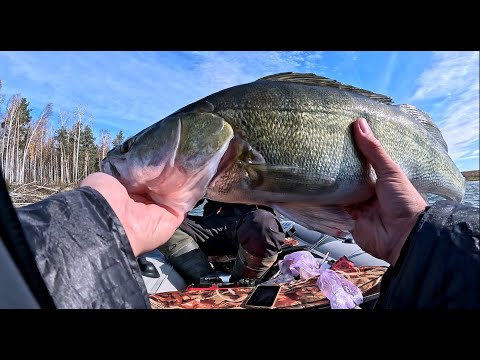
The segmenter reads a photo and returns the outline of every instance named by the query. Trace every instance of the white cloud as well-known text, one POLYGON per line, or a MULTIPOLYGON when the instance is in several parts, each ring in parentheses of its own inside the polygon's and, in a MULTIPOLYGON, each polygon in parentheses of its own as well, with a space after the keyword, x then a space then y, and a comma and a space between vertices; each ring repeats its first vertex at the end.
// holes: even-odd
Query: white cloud
POLYGON ((94 123, 98 126, 115 126, 130 131, 137 131, 188 104, 221 89, 255 80, 263 76, 278 72, 318 69, 322 56, 322 52, 280 52, 274 51, 238 52, 80 52, 0 52, 0 56, 5 59, 13 79, 4 85, 8 88, 20 93, 40 107, 52 101, 56 111, 58 106, 67 109, 73 109, 79 104, 84 104, 90 113, 95 115, 94 123))
POLYGON ((474 155, 479 155, 480 151, 478 148, 477 150, 476 150, 471 154, 474 155))
POLYGON ((398 53, 399 52, 392 52, 390 55, 389 59, 385 68, 383 78, 383 82, 381 86, 379 92, 382 93, 388 93, 388 92, 393 74, 397 63, 398 53))
POLYGON ((301 67, 303 71, 313 71, 313 69, 318 68, 322 56, 322 52, 306 52, 294 51, 288 52, 268 51, 222 52, 204 51, 191 53, 197 57, 197 71, 201 81, 205 86, 208 93, 232 86, 253 81, 261 77, 275 73, 283 72, 296 71, 301 67))
POLYGON ((456 52, 434 52, 435 61, 432 67, 424 72, 420 77, 418 81, 419 88, 416 91, 412 99, 413 100, 431 99, 437 97, 453 96, 462 92, 462 90, 468 88, 475 79, 478 85, 479 61, 479 51, 473 52, 458 51, 456 52))
POLYGON ((466 160, 475 159, 479 159, 479 155, 478 154, 476 155, 469 156, 463 157, 461 159, 462 161, 466 160))
POLYGON ((423 72, 418 81, 418 87, 411 101, 424 101, 434 99, 438 104, 433 106, 436 115, 436 120, 449 147, 449 153, 453 160, 459 160, 472 154, 473 149, 478 149, 479 135, 479 51, 475 52, 438 52, 434 54, 434 62, 430 68, 423 72))

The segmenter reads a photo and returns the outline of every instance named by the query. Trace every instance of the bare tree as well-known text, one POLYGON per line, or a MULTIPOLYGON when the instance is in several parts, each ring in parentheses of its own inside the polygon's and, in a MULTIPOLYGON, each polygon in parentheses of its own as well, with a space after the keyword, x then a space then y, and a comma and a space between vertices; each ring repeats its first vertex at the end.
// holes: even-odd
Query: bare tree
POLYGON ((77 132, 75 141, 74 145, 73 158, 73 178, 74 182, 78 182, 79 166, 79 154, 80 142, 80 138, 82 127, 82 119, 85 111, 82 105, 78 105, 77 109, 75 114, 76 118, 74 126, 77 132))
POLYGON ((111 140, 111 135, 108 130, 100 130, 100 136, 98 144, 97 144, 99 149, 98 154, 98 163, 100 170, 101 168, 101 162, 103 158, 105 158, 106 155, 110 148, 111 140))
POLYGON ((5 118, 2 123, 4 127, 4 136, 2 140, 2 146, 5 150, 3 156, 2 168, 4 169, 4 176, 7 181, 12 182, 14 181, 15 168, 15 164, 18 164, 18 160, 15 155, 15 150, 19 148, 16 143, 18 123, 18 114, 20 109, 21 99, 19 95, 13 95, 7 105, 7 110, 5 118))
MULTIPOLYGON (((26 144, 23 153, 23 159, 21 167, 17 173, 18 175, 17 182, 22 183, 25 181, 25 165, 26 159, 30 145, 36 134, 39 128, 44 129, 52 112, 52 105, 50 102, 45 108, 36 122, 26 144)), ((42 160, 42 156, 41 151, 40 153, 40 166, 43 167, 42 160)), ((42 144, 40 144, 40 151, 42 150, 42 144)), ((34 151, 35 157, 36 159, 36 151, 34 151)), ((42 136, 44 133, 42 130, 42 136)))

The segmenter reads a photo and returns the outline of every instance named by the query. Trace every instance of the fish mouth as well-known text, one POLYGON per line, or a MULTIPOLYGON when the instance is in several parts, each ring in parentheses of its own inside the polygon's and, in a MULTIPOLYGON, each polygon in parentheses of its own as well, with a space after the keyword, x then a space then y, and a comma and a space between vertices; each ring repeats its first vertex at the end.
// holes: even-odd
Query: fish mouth
POLYGON ((111 171, 113 176, 118 179, 120 179, 121 176, 118 170, 114 164, 110 162, 109 161, 111 171))
POLYGON ((105 158, 102 162, 101 169, 104 173, 111 175, 116 178, 119 179, 121 178, 121 174, 120 173, 116 167, 111 161, 107 161, 105 158))
POLYGON ((102 159, 101 164, 101 168, 100 166, 101 172, 103 172, 109 174, 110 174, 110 169, 109 162, 106 157, 102 159))

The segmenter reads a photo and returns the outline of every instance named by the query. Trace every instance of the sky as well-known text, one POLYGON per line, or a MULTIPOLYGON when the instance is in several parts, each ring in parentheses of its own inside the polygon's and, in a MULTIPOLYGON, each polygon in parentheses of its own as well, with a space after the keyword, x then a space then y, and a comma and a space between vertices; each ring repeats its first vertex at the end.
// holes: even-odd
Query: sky
MULTIPOLYGON (((20 94, 29 101, 35 120, 49 102, 53 104, 53 121, 57 121, 59 111, 73 112, 81 106, 97 135, 99 130, 107 130, 114 136, 121 129, 126 136, 133 135, 184 106, 212 93, 228 87, 250 82, 264 76, 280 72, 312 72, 338 81, 392 97, 395 104, 408 103, 426 111, 440 128, 449 148, 450 155, 461 171, 479 169, 479 51, 432 52, 394 51, 320 51, 316 52, 288 51, 115 51, 20 51, 0 52, 0 68, 1 92, 7 101, 12 94, 20 94)), ((5 112, 6 100, 0 107, 1 112, 5 112)))

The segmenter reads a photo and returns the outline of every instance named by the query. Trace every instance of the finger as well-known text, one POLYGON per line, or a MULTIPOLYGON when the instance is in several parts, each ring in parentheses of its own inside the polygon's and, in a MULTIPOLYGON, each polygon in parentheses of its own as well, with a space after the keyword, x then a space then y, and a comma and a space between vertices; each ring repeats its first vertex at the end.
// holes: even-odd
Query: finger
POLYGON ((379 178, 390 176, 394 173, 401 172, 400 168, 391 158, 387 153, 379 141, 374 135, 365 119, 359 118, 354 124, 354 133, 356 144, 369 163, 371 164, 379 178))

